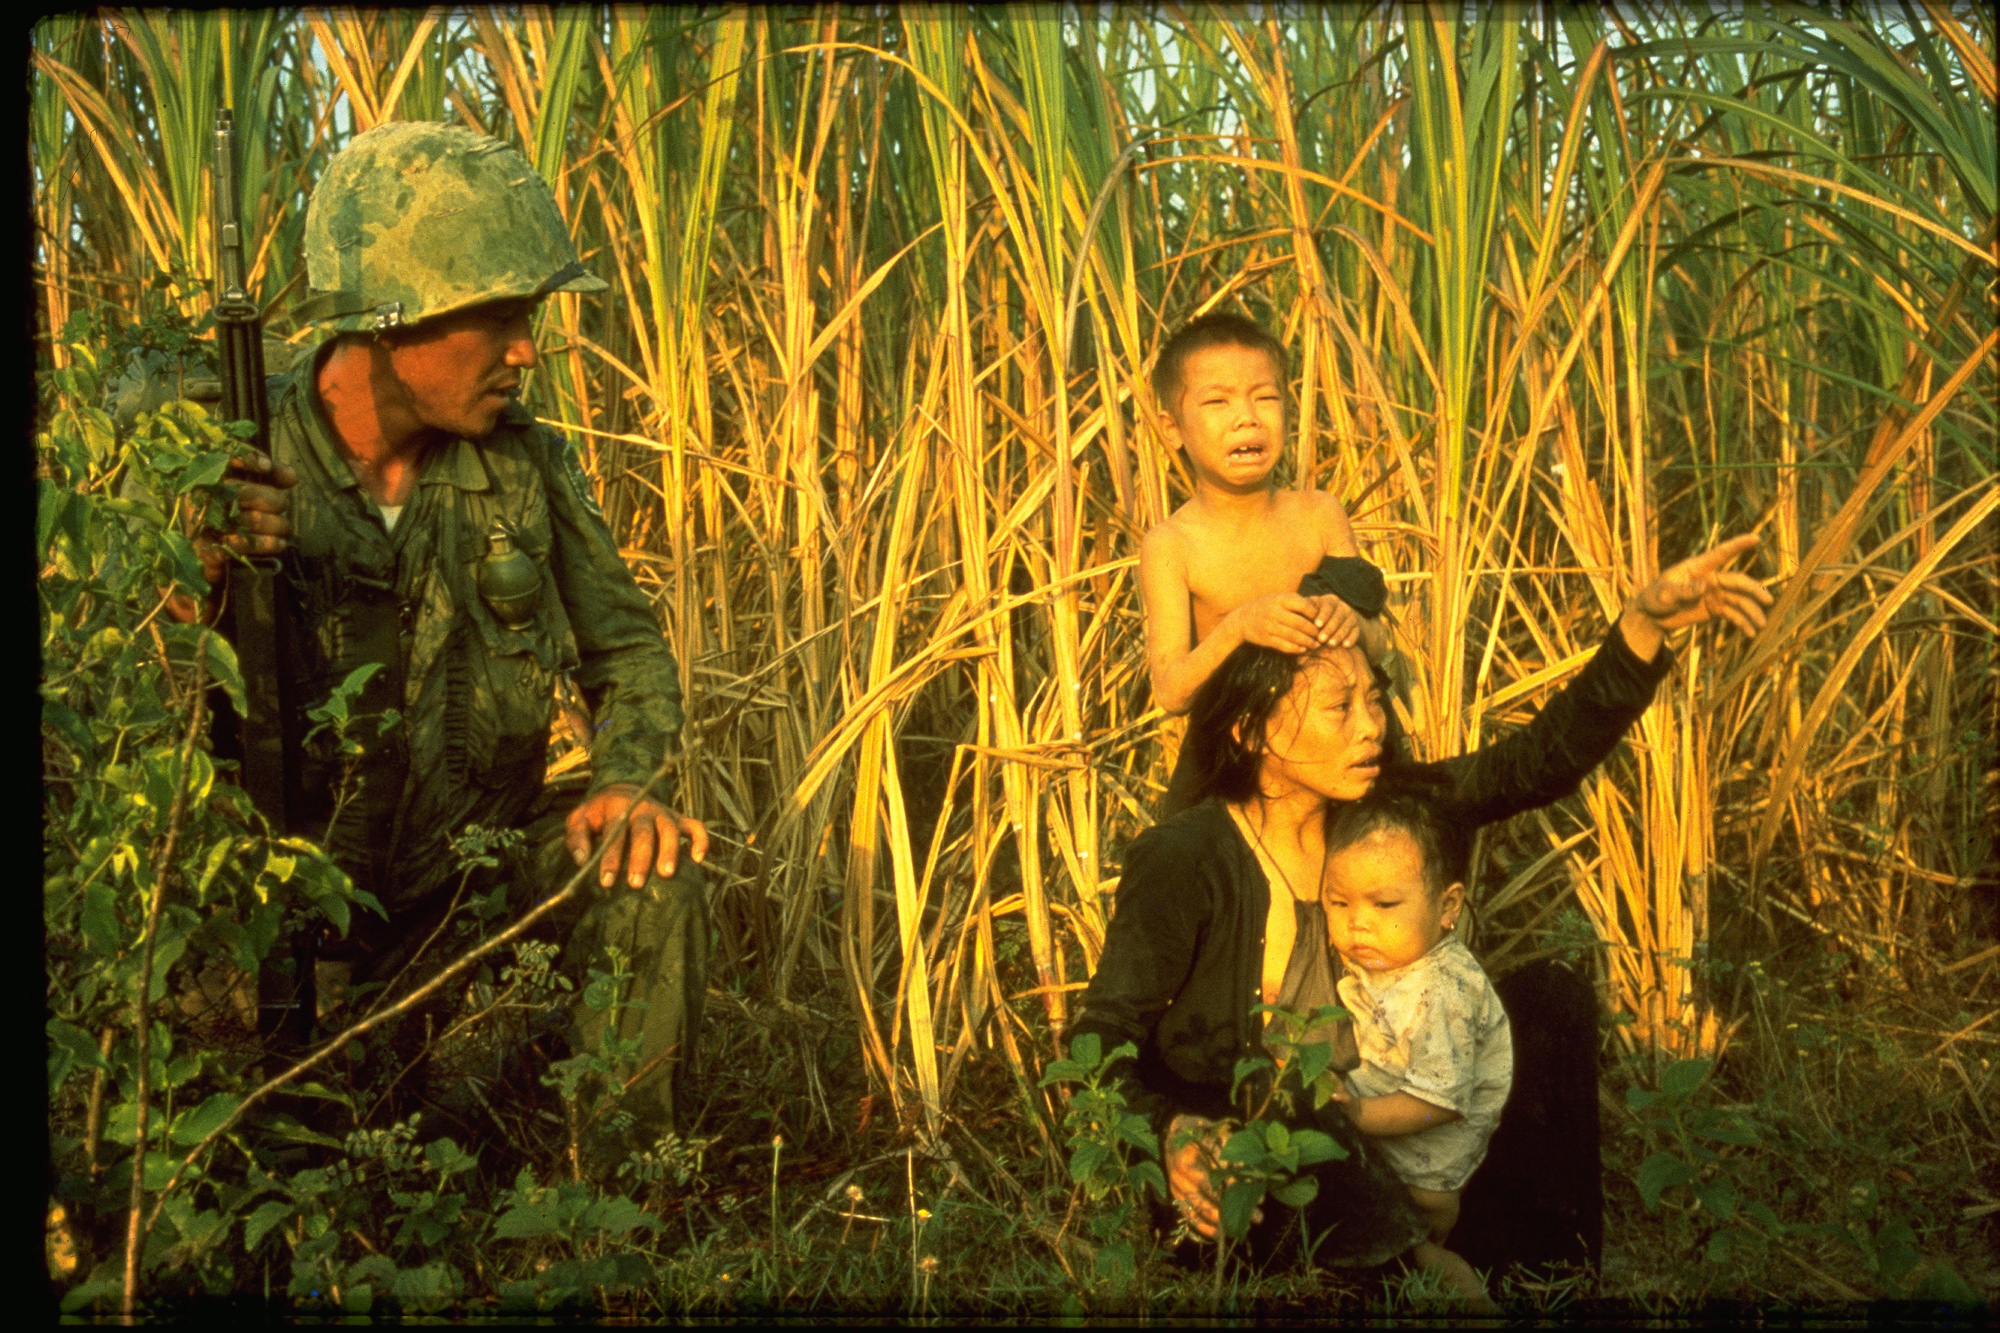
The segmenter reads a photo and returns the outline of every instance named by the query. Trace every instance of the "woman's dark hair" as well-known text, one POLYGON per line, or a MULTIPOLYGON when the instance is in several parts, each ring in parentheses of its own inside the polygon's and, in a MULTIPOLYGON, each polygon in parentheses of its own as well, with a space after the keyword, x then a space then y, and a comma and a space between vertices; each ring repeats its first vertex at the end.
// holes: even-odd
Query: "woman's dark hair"
MULTIPOLYGON (((1319 653, 1298 655, 1246 642, 1231 652, 1197 691, 1191 703, 1183 748, 1194 779, 1188 798, 1189 806, 1214 795, 1232 803, 1246 801, 1259 794, 1258 777, 1267 748, 1268 728, 1280 700, 1288 694, 1304 666, 1319 653)), ((1383 741, 1384 775, 1402 758, 1402 737, 1392 709, 1387 711, 1383 741)), ((1375 679, 1386 687, 1386 682, 1378 669, 1375 679)))
POLYGON ((1411 838, 1420 852, 1426 889, 1434 898, 1453 882, 1466 882, 1470 854, 1469 841, 1460 824, 1446 813, 1451 784, 1442 774, 1428 765, 1404 764, 1386 768, 1367 796, 1329 808, 1325 830, 1326 854, 1330 857, 1383 830, 1400 832, 1411 838))

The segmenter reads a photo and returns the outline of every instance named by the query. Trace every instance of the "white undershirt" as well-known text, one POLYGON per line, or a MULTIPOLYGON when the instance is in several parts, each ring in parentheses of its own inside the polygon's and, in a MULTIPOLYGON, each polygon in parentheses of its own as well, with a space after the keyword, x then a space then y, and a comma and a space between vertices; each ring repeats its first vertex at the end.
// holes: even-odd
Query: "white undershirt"
POLYGON ((386 529, 392 532, 405 506, 401 505, 393 506, 377 504, 377 509, 383 520, 386 529))

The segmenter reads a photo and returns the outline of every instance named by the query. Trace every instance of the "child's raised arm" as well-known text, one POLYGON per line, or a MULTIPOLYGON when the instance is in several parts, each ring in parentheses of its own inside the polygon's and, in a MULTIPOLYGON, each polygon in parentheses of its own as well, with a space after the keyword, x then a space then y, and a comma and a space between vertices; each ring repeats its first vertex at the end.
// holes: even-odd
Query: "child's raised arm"
POLYGON ((1149 671, 1155 699, 1169 714, 1185 714, 1200 686, 1238 645, 1248 642, 1300 654, 1329 641, 1328 610, 1313 600, 1294 593, 1272 594, 1254 600, 1229 612, 1199 645, 1194 645, 1189 586, 1182 548, 1172 532, 1163 526, 1150 531, 1141 547, 1140 576, 1144 606, 1149 671))

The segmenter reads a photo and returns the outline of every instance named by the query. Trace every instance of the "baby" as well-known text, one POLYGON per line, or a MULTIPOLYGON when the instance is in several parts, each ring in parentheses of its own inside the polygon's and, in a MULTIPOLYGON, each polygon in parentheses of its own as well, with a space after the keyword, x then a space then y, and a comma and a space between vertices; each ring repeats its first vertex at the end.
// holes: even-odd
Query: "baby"
POLYGON ((1390 773, 1371 795, 1335 809, 1328 822, 1326 875, 1321 889, 1332 945, 1346 965, 1338 993, 1351 1015, 1362 1063, 1348 1075, 1344 1108, 1405 1183, 1431 1234, 1414 1252, 1419 1265, 1436 1272, 1478 1309, 1494 1309, 1477 1275, 1460 1256, 1443 1248, 1459 1213, 1459 1192, 1483 1158, 1511 1086, 1513 1058, 1509 1022, 1491 982, 1466 945, 1452 933, 1466 902, 1462 878, 1467 858, 1464 836, 1443 817, 1432 795, 1390 773))

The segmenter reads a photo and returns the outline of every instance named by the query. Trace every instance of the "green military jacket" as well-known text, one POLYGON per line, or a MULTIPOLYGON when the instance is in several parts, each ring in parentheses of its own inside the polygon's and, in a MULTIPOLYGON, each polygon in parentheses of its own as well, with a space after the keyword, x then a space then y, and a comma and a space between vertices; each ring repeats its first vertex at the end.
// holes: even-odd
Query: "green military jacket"
POLYGON ((449 840, 470 823, 504 828, 518 821, 543 785, 556 674, 570 671, 594 713, 592 787, 647 780, 676 743, 682 720, 679 673, 655 618, 587 491, 567 441, 514 404, 489 438, 436 445, 422 461, 418 483, 392 531, 356 480, 336 443, 313 386, 318 353, 300 358, 293 374, 272 381, 272 456, 300 475, 292 496, 293 545, 283 560, 289 649, 289 734, 302 738, 312 725, 303 717, 359 666, 381 664, 356 702, 350 736, 365 747, 359 760, 343 760, 332 733, 323 733, 300 751, 298 831, 320 838, 347 872, 391 909, 424 898, 454 876, 449 840), (524 629, 509 629, 480 596, 478 579, 496 517, 541 571, 538 605, 524 629), (401 714, 386 732, 365 717, 401 714))

